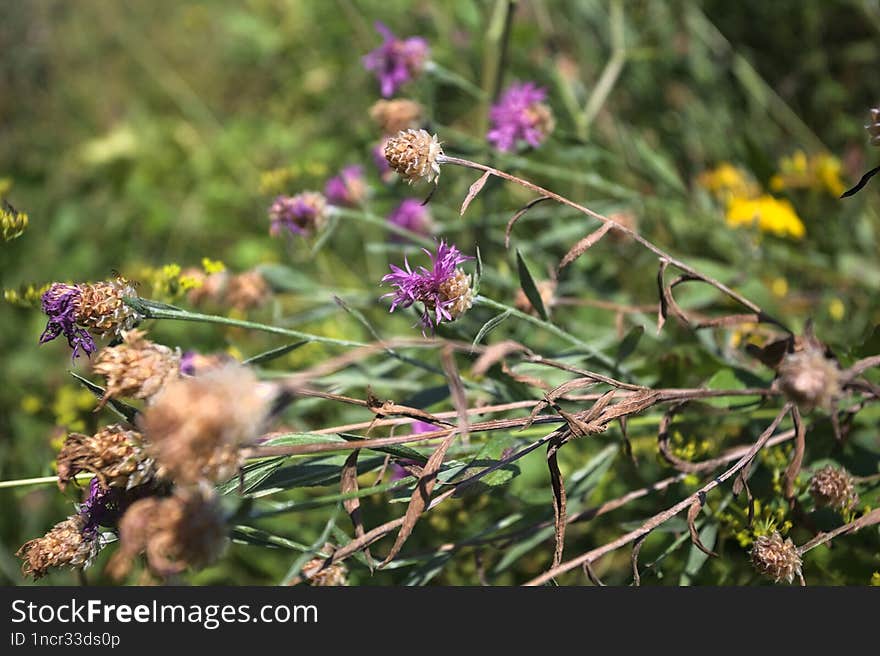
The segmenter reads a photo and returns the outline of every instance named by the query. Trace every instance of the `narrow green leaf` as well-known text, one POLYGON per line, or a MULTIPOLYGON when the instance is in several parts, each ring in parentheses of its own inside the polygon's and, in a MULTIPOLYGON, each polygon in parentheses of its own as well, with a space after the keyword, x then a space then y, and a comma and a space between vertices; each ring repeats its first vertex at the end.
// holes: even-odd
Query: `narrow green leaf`
POLYGON ((295 350, 308 343, 305 339, 273 349, 261 353, 244 360, 244 364, 249 364, 253 365, 260 364, 279 358, 295 350))
POLYGON ((511 316, 512 312, 510 309, 504 312, 491 318, 485 323, 483 325, 478 332, 472 343, 472 348, 476 347, 486 335, 502 323, 511 316))
POLYGON ((545 321, 550 321, 541 297, 534 280, 518 248, 516 254, 520 284, 526 296, 541 318, 545 321))
POLYGON ((617 351, 616 358, 616 363, 619 364, 624 361, 627 357, 633 353, 644 333, 644 327, 641 325, 636 325, 626 335, 620 344, 617 351))
MULTIPOLYGON (((134 423, 139 412, 138 409, 125 403, 118 401, 114 399, 110 399, 107 404, 121 417, 130 423, 134 423)), ((70 375, 93 393, 99 399, 103 398, 106 389, 71 371, 70 375)))

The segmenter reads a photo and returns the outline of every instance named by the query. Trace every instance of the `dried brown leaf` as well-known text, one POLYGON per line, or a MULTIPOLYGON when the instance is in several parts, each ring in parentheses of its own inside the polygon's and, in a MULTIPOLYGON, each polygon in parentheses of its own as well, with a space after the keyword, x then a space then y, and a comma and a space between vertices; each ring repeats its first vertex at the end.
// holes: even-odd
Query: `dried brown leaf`
MULTIPOLYGON (((340 485, 342 494, 357 493, 359 488, 357 478, 357 461, 359 453, 357 448, 347 457, 341 472, 341 480, 340 485)), ((360 512, 360 499, 358 497, 343 500, 343 505, 353 524, 356 538, 361 538, 365 533, 360 512)), ((365 555, 371 569, 373 565, 371 556, 368 548, 365 548, 365 555)))
POLYGON ((564 441, 564 436, 556 436, 548 443, 547 454, 547 459, 551 480, 553 495, 555 538, 555 546, 552 567, 557 567, 562 561, 566 524, 566 494, 563 476, 558 465, 557 454, 564 441))
POLYGON ((600 240, 608 231, 614 227, 614 223, 608 222, 603 224, 597 229, 586 236, 576 243, 565 255, 558 265, 557 270, 561 270, 582 255, 600 240))
POLYGON ((701 510, 705 502, 705 495, 701 495, 696 499, 690 507, 687 514, 687 521, 691 539, 694 546, 707 555, 713 557, 718 557, 718 555, 704 546, 701 541, 695 525, 695 521, 701 510))
POLYGON ((462 217, 473 200, 483 188, 486 182, 491 175, 491 171, 486 171, 482 176, 471 185, 460 209, 460 214, 462 217))
POLYGON ((520 351, 527 351, 526 347, 512 340, 506 340, 486 347, 471 369, 471 375, 477 377, 485 375, 492 366, 510 354, 520 351))

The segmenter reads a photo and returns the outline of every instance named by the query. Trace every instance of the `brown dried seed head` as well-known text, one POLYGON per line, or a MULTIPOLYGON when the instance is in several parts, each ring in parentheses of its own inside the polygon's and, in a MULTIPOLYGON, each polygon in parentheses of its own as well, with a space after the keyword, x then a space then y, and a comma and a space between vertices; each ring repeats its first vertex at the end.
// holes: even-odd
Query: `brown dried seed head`
POLYGON ((131 505, 119 522, 119 535, 120 547, 108 564, 108 573, 117 579, 126 575, 130 570, 133 559, 139 554, 145 553, 150 571, 163 578, 180 573, 189 568, 197 569, 209 565, 220 556, 227 543, 227 530, 225 518, 214 494, 207 488, 180 489, 173 496, 164 498, 152 497, 140 500, 131 505))
POLYGON ((385 135, 393 135, 405 130, 418 128, 423 116, 423 109, 420 103, 407 99, 398 99, 386 100, 382 99, 376 102, 370 110, 370 115, 385 135))
MULTIPOLYGON (((313 586, 348 586, 347 574, 348 572, 346 565, 342 562, 334 563, 316 572, 309 574, 311 570, 322 567, 327 558, 319 556, 307 562, 303 567, 302 571, 309 584, 313 586)), ((332 554, 335 549, 332 545, 328 544, 321 551, 328 555, 332 554)))
POLYGON ((140 330, 131 330, 123 333, 123 344, 104 348, 98 355, 93 368, 94 372, 106 378, 106 392, 101 404, 114 397, 127 397, 141 399, 149 399, 158 393, 164 385, 178 377, 180 362, 180 349, 173 350, 144 338, 145 332, 140 330))
POLYGON ((226 291, 226 303, 231 307, 243 311, 259 307, 268 300, 271 292, 268 283, 259 271, 255 270, 232 276, 229 281, 226 291))
POLYGON ((438 158, 444 154, 436 135, 431 135, 424 130, 409 129, 398 133, 396 137, 389 138, 386 142, 384 152, 385 156, 391 167, 395 171, 410 184, 417 180, 424 179, 430 182, 440 175, 440 168, 438 158))
MULTIPOLYGON (((453 320, 458 318, 472 307, 474 294, 471 285, 471 276, 460 269, 456 269, 454 275, 439 285, 439 290, 444 300, 449 300, 453 301, 452 305, 446 307, 453 320)), ((429 309, 433 310, 435 308, 431 307, 429 309)))
MULTIPOLYGON (((557 282, 553 280, 546 280, 535 283, 545 308, 550 308, 554 304, 557 282)), ((516 293, 515 300, 515 306, 518 310, 535 315, 538 312, 533 308, 531 303, 523 290, 519 288, 516 293)))
POLYGON ((778 384, 787 398, 808 410, 818 406, 827 409, 833 400, 840 396, 840 369, 834 360, 826 357, 822 348, 807 344, 803 350, 785 355, 778 369, 778 384))
POLYGON ((124 331, 131 329, 140 318, 139 314, 124 303, 123 297, 137 297, 137 292, 127 279, 118 276, 114 281, 80 285, 80 294, 74 301, 75 314, 78 322, 93 333, 101 335, 112 333, 119 335, 124 331))
POLYGON ((547 104, 541 103, 535 103, 526 110, 527 117, 532 126, 540 132, 542 136, 542 140, 552 133, 555 128, 555 119, 551 109, 547 104))
POLYGON ((141 434, 133 430, 129 430, 118 424, 104 427, 92 436, 74 433, 68 435, 57 457, 57 465, 59 486, 64 489, 69 481, 82 471, 94 473, 104 487, 117 487, 128 489, 150 482, 159 477, 156 465, 146 452, 141 434))
POLYGON ((180 275, 199 281, 201 284, 191 289, 187 294, 187 299, 193 306, 199 306, 209 302, 214 303, 219 303, 224 294, 230 279, 230 274, 226 271, 222 271, 209 274, 198 268, 188 268, 180 275))
POLYGON ((185 484, 207 480, 216 482, 232 477, 241 465, 240 449, 260 435, 267 420, 276 391, 273 385, 259 382, 247 366, 228 364, 193 377, 182 377, 167 385, 140 417, 140 426, 150 445, 150 451, 172 480, 185 484))
POLYGON ((28 541, 16 552, 16 556, 23 559, 22 572, 27 576, 31 576, 36 580, 47 574, 50 568, 67 567, 82 569, 87 566, 98 552, 99 546, 97 535, 83 534, 86 520, 82 515, 74 515, 55 525, 45 536, 28 541))
POLYGON ((829 465, 813 473, 810 482, 810 493, 816 505, 820 507, 829 507, 842 511, 849 510, 858 504, 859 497, 855 489, 853 477, 844 469, 829 465))
POLYGON ((802 562, 795 546, 790 538, 784 540, 777 531, 769 535, 760 536, 755 539, 751 552, 751 558, 754 566, 762 574, 777 582, 784 580, 791 583, 796 576, 800 577, 802 562))

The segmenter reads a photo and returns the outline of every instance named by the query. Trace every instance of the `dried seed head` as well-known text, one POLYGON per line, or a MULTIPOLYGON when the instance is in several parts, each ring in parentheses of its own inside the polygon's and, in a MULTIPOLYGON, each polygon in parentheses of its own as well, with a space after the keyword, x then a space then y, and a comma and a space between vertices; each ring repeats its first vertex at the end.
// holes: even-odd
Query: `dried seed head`
POLYGON ((117 487, 129 489, 152 482, 158 477, 157 467, 146 451, 141 434, 133 430, 129 430, 118 424, 105 426, 92 436, 76 433, 72 433, 68 435, 57 457, 58 482, 62 490, 80 472, 92 472, 104 487, 117 487))
MULTIPOLYGON (((556 280, 546 280, 535 283, 545 308, 550 308, 554 303, 557 284, 556 280)), ((536 315, 537 311, 533 308, 531 303, 522 288, 519 288, 516 293, 515 300, 515 307, 523 312, 536 315)))
POLYGON ((230 277, 226 293, 226 301, 229 306, 240 311, 245 311, 262 306, 269 298, 271 291, 267 282, 259 271, 253 270, 230 277))
POLYGON ((820 507, 829 507, 841 511, 846 511, 851 509, 859 503, 859 497, 855 489, 853 477, 844 469, 829 465, 817 471, 811 476, 809 491, 816 505, 820 507))
POLYGON ((150 571, 163 578, 180 573, 189 568, 197 569, 209 565, 219 557, 226 545, 227 533, 225 518, 215 496, 209 489, 190 488, 178 490, 173 496, 164 498, 150 497, 138 501, 131 505, 119 522, 119 535, 120 547, 108 564, 108 572, 115 578, 121 578, 127 574, 135 557, 141 553, 145 553, 150 571))
POLYGON ((99 543, 97 534, 85 532, 86 518, 80 515, 74 515, 55 525, 45 536, 28 541, 16 552, 16 556, 24 560, 21 571, 27 576, 31 576, 36 580, 47 574, 50 568, 66 567, 81 569, 87 566, 98 552, 99 543))
POLYGON ((122 332, 131 329, 141 317, 137 312, 124 303, 123 297, 137 297, 136 289, 125 278, 117 277, 114 281, 79 285, 80 294, 73 300, 77 321, 94 334, 103 335, 110 333, 121 337, 122 332))
POLYGON ((386 158, 391 167, 395 171, 410 184, 417 180, 424 179, 430 182, 440 175, 440 163, 438 159, 444 154, 436 135, 431 135, 426 131, 421 129, 417 130, 410 129, 398 133, 396 137, 389 138, 386 142, 384 152, 386 158))
POLYGON ((841 394, 840 383, 841 373, 836 361, 826 356, 824 350, 816 345, 808 342, 800 352, 786 354, 778 368, 778 384, 787 398, 807 410, 817 407, 828 408, 833 400, 841 394))
POLYGON ((386 100, 382 99, 376 102, 369 111, 371 117, 385 135, 394 135, 402 131, 418 128, 422 121, 423 109, 420 103, 407 99, 400 99, 386 100))
POLYGON ((178 377, 181 357, 179 349, 174 350, 162 345, 156 344, 145 338, 145 332, 140 330, 131 330, 123 333, 123 344, 106 347, 100 351, 93 367, 94 372, 106 378, 106 391, 101 404, 114 397, 126 397, 140 399, 149 399, 157 394, 164 385, 178 377))
MULTIPOLYGON (((325 568, 321 569, 316 572, 309 574, 311 570, 322 567, 327 558, 319 556, 307 562, 303 567, 302 571, 309 584, 313 586, 347 586, 347 566, 342 562, 334 563, 325 568)), ((330 544, 326 544, 321 551, 329 556, 334 552, 335 548, 330 544)))
POLYGON ((880 146, 880 108, 872 108, 870 111, 871 116, 870 121, 865 127, 870 135, 870 143, 875 146, 880 146))
POLYGON ((247 366, 229 364, 194 377, 183 377, 167 385, 140 417, 140 426, 158 463, 176 483, 189 484, 206 480, 217 482, 233 476, 241 465, 240 447, 252 442, 260 435, 268 417, 276 391, 275 386, 259 382, 247 366))
POLYGON ((199 268, 193 267, 183 270, 181 276, 196 281, 196 285, 187 292, 187 299, 193 306, 199 306, 207 302, 219 302, 222 297, 229 282, 230 275, 226 270, 208 274, 199 268))
POLYGON ((760 536, 755 539, 751 552, 751 558, 754 566, 762 574, 777 582, 784 580, 790 583, 797 577, 801 577, 801 559, 794 544, 790 538, 784 540, 777 531, 769 535, 760 536))

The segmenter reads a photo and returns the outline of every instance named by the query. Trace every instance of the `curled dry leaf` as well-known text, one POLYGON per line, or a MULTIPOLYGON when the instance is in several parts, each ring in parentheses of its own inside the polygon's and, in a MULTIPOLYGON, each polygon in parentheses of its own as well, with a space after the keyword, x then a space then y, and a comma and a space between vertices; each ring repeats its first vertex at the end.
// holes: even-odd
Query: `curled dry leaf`
POLYGON ((609 222, 603 224, 597 229, 586 236, 576 243, 565 255, 558 265, 557 270, 561 270, 582 255, 594 245, 616 225, 609 222))
POLYGON ((695 525, 695 521, 701 510, 705 502, 705 495, 700 495, 693 503, 690 507, 687 514, 687 521, 691 539, 694 546, 707 555, 713 557, 718 557, 718 554, 705 547, 701 541, 695 525))
POLYGON ((471 185, 460 209, 460 214, 462 217, 475 197, 477 196, 484 186, 491 174, 491 171, 487 171, 471 185))

